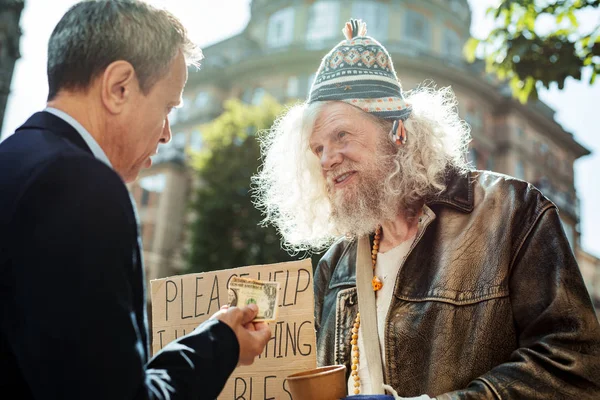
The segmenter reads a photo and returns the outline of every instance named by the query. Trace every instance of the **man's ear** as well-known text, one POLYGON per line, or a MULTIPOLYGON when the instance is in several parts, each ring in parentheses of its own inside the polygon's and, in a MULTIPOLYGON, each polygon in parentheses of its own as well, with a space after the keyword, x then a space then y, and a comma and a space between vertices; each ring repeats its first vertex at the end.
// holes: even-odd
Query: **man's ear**
POLYGON ((122 112, 124 107, 131 99, 133 93, 140 90, 135 70, 131 64, 126 61, 120 60, 112 63, 105 69, 101 76, 101 98, 104 106, 113 114, 118 114, 122 112))

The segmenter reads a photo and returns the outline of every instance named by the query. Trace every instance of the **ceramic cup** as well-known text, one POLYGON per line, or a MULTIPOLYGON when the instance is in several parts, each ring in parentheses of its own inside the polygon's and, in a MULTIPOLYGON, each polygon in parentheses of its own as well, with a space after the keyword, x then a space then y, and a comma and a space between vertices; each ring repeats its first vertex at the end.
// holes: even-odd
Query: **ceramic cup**
POLYGON ((343 365, 332 365, 295 373, 287 377, 287 381, 292 395, 293 400, 337 400, 347 397, 346 367, 343 365))

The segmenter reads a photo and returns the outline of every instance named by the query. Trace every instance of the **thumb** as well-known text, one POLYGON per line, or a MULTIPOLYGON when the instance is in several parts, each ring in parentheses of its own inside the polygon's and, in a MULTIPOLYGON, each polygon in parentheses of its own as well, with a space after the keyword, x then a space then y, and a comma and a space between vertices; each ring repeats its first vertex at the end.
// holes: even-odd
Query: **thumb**
POLYGON ((251 304, 246 307, 242 308, 242 325, 244 325, 250 322, 255 318, 258 313, 258 308, 255 304, 251 304))

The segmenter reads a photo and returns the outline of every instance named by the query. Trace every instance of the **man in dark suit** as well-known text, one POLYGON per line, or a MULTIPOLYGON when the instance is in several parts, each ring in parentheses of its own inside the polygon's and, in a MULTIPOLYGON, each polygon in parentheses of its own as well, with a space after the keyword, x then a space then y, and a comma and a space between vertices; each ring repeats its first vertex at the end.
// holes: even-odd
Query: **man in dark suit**
POLYGON ((166 346, 150 360, 144 273, 136 214, 124 182, 134 180, 141 168, 148 167, 159 143, 167 143, 171 137, 167 113, 180 104, 189 64, 197 63, 202 54, 187 38, 184 27, 171 15, 138 1, 101 1, 78 3, 68 11, 55 28, 48 45, 49 100, 47 109, 34 115, 0 146, 0 393, 17 393, 10 398, 69 399, 213 399, 219 394, 235 366, 251 364, 262 351, 272 333, 266 324, 252 323, 257 308, 231 308, 221 310, 193 332, 166 346))

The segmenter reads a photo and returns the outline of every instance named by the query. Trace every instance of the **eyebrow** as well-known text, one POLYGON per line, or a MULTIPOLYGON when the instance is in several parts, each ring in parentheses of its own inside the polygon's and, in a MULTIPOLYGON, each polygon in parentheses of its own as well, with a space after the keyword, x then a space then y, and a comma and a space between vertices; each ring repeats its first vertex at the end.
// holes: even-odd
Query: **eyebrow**
POLYGON ((327 132, 329 134, 331 134, 341 130, 345 130, 350 129, 348 124, 345 120, 335 119, 333 120, 327 124, 321 123, 318 125, 315 124, 315 127, 319 126, 318 127, 317 129, 327 132))

